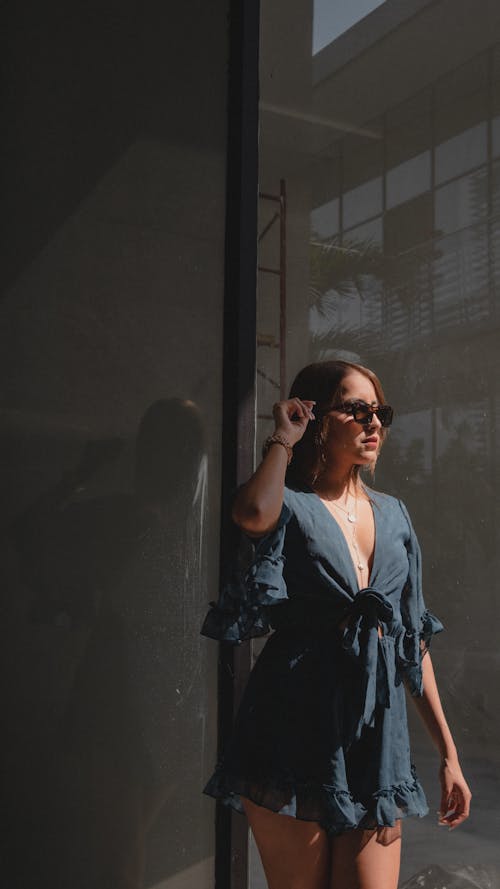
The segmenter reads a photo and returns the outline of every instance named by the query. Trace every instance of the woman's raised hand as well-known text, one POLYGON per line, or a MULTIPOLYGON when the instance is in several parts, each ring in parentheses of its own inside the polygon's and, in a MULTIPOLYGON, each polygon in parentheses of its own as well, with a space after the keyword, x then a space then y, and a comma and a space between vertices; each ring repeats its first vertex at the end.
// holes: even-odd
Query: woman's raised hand
POLYGON ((303 436, 309 421, 315 419, 313 408, 316 402, 311 400, 302 400, 298 398, 293 398, 278 402, 273 407, 273 415, 275 422, 275 432, 282 434, 289 442, 292 446, 298 442, 303 436))

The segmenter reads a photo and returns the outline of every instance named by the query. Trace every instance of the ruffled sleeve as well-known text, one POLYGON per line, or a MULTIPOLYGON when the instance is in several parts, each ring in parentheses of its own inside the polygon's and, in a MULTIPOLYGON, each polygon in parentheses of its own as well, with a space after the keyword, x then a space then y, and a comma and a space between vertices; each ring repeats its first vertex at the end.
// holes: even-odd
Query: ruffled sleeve
POLYGON ((254 556, 245 572, 235 570, 229 582, 224 585, 217 602, 210 602, 211 607, 205 619, 201 630, 201 634, 211 638, 236 644, 248 639, 264 635, 270 632, 272 624, 268 614, 268 607, 278 605, 288 599, 286 585, 283 576, 283 569, 285 558, 283 552, 285 539, 286 527, 292 515, 290 508, 284 502, 277 526, 273 531, 254 542, 254 556))
POLYGON ((404 504, 400 501, 401 508, 408 525, 409 535, 406 543, 409 567, 408 578, 401 597, 401 613, 403 628, 398 648, 400 668, 405 678, 407 686, 413 696, 421 696, 423 692, 423 678, 422 663, 425 652, 429 649, 432 637, 445 629, 440 620, 426 608, 422 588, 422 572, 420 547, 407 510, 404 504))

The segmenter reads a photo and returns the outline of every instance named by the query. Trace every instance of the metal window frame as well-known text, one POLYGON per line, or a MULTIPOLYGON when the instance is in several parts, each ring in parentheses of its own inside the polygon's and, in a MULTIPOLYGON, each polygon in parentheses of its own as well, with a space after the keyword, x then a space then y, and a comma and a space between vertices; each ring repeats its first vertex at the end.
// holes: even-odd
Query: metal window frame
MULTIPOLYGON (((228 29, 229 53, 227 91, 226 196, 223 345, 223 421, 221 454, 222 464, 220 565, 222 574, 235 544, 235 530, 230 518, 230 505, 234 489, 249 477, 253 470, 256 423, 256 333, 259 82, 258 78, 260 7, 259 0, 230 0, 228 29)), ((216 808, 215 889, 248 889, 248 826, 245 818, 234 813, 218 802, 216 808)), ((218 755, 222 754, 232 726, 236 705, 251 668, 251 646, 247 643, 235 648, 221 642, 218 672, 218 755)))

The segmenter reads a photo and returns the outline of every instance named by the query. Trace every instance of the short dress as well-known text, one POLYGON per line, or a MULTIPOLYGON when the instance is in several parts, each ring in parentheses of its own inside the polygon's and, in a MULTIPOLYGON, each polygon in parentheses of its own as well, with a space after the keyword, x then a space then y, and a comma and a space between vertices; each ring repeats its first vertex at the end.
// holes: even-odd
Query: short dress
POLYGON ((420 548, 405 505, 397 498, 369 490, 375 524, 375 547, 369 587, 359 589, 354 565, 343 531, 320 498, 310 488, 296 489, 286 486, 283 505, 277 528, 257 541, 253 560, 246 571, 233 577, 205 618, 201 633, 212 638, 235 643, 272 632, 256 662, 242 699, 231 738, 204 791, 242 813, 242 796, 271 811, 318 823, 333 837, 353 828, 371 829, 392 826, 402 817, 427 815, 428 804, 411 758, 404 686, 416 697, 423 694, 422 657, 433 635, 445 627, 426 607, 422 593, 420 548))

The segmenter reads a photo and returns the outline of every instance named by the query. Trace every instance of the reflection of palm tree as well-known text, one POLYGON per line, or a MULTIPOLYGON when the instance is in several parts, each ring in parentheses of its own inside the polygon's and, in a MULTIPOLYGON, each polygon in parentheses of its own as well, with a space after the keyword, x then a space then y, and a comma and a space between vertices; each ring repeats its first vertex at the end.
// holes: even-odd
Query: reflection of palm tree
POLYGON ((364 277, 371 275, 381 279, 384 272, 383 254, 381 249, 370 240, 344 239, 342 247, 334 240, 327 242, 321 242, 318 236, 313 232, 310 247, 310 275, 309 292, 311 299, 311 304, 318 303, 326 292, 332 290, 341 295, 349 296, 358 287, 364 277))
MULTIPOLYGON (((399 318, 400 335, 411 330, 410 318, 418 308, 419 301, 415 295, 430 290, 427 286, 431 260, 437 257, 428 244, 394 256, 387 256, 382 248, 369 239, 345 238, 341 247, 335 240, 323 243, 313 232, 310 256, 310 311, 315 318, 313 329, 314 351, 334 344, 336 349, 352 349, 355 345, 369 355, 374 331, 386 329, 389 308, 399 318), (339 317, 339 310, 346 302, 352 312, 358 305, 360 314, 354 326, 339 317)), ((392 347, 397 344, 397 332, 394 328, 392 347)))
POLYGON ((346 239, 341 247, 336 241, 322 242, 313 234, 310 249, 310 282, 309 286, 310 306, 309 310, 312 341, 313 361, 317 356, 315 350, 328 348, 334 335, 336 349, 353 349, 353 327, 342 316, 342 309, 345 305, 349 313, 356 309, 366 295, 380 292, 380 282, 384 272, 383 255, 381 249, 370 240, 346 239))

